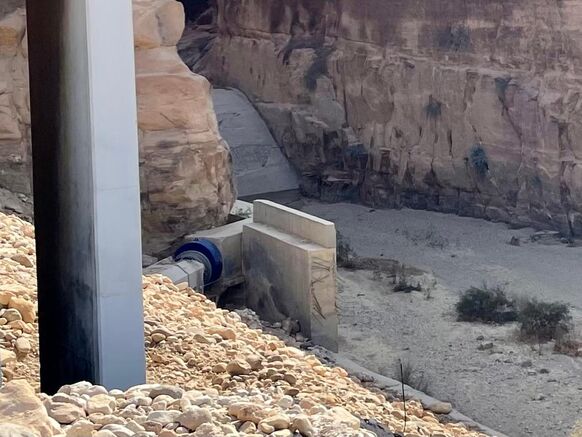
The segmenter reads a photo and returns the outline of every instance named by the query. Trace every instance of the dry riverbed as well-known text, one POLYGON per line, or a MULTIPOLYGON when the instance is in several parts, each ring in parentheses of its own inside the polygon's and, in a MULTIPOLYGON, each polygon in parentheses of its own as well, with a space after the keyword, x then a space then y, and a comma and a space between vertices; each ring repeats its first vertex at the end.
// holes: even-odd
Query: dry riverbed
POLYGON ((577 326, 582 327, 582 294, 579 286, 582 282, 582 248, 568 246, 553 237, 531 242, 532 229, 513 230, 502 224, 424 211, 402 210, 376 210, 352 204, 322 204, 310 201, 302 208, 306 211, 334 221, 359 256, 395 259, 428 272, 411 280, 420 282, 432 292, 393 293, 392 279, 386 274, 372 271, 339 269, 339 294, 341 353, 373 371, 394 377, 398 359, 415 367, 417 375, 423 373, 430 394, 438 398, 451 401, 457 409, 476 420, 513 437, 550 435, 556 437, 570 436, 576 421, 582 417, 582 359, 552 353, 552 344, 545 345, 540 355, 538 348, 516 341, 516 325, 497 326, 456 322, 454 305, 461 290, 487 282, 491 285, 503 285, 508 292, 570 303, 577 326), (520 247, 508 244, 512 237, 520 238, 520 247))

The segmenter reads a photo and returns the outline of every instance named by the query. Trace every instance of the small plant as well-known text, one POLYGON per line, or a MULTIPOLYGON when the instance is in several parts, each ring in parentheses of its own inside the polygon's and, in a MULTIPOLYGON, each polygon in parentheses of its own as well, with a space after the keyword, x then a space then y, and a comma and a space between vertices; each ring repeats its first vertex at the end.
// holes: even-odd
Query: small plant
POLYGON ((505 323, 514 321, 518 318, 513 302, 507 298, 505 291, 499 286, 491 288, 485 284, 481 287, 472 287, 461 294, 460 300, 456 305, 456 309, 459 321, 493 323, 505 323))
POLYGON ((419 370, 410 362, 402 362, 402 369, 400 368, 400 360, 396 362, 394 370, 397 380, 417 390, 426 394, 429 394, 430 390, 430 379, 426 377, 423 371, 419 370))
POLYGON ((520 323, 520 333, 523 339, 536 339, 539 343, 560 338, 569 332, 572 326, 570 310, 568 305, 558 302, 541 302, 534 299, 529 299, 520 303, 520 309, 518 319, 520 323))
POLYGON ((554 346, 554 352, 561 354, 567 355, 573 357, 582 357, 582 341, 579 335, 575 335, 571 332, 561 334, 557 336, 554 346))
POLYGON ((249 206, 245 207, 237 207, 239 208, 232 210, 232 214, 246 219, 252 217, 253 213, 253 211, 252 206, 249 206))
POLYGON ((476 172, 478 174, 481 176, 485 176, 489 171, 489 167, 487 155, 484 148, 479 144, 475 144, 471 149, 469 156, 469 162, 476 172))
POLYGON ((343 267, 349 268, 353 266, 353 261, 356 256, 355 252, 352 248, 349 242, 338 230, 336 233, 336 253, 337 265, 343 267))
POLYGON ((402 235, 416 245, 422 244, 434 249, 438 249, 443 250, 449 247, 450 243, 448 239, 437 231, 431 224, 427 229, 410 231, 406 229, 402 231, 402 235))

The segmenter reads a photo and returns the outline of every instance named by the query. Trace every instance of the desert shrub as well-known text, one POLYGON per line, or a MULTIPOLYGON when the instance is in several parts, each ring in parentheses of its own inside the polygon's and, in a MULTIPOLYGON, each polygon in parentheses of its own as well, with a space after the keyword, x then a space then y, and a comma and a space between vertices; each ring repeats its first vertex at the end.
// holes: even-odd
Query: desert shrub
POLYGON ((558 302, 541 302, 535 299, 528 299, 520 303, 519 313, 520 333, 523 338, 535 339, 538 341, 547 341, 556 339, 570 331, 571 327, 571 318, 569 306, 566 304, 558 302))
POLYGON ((582 340, 579 335, 577 336, 571 332, 561 333, 557 336, 554 346, 554 352, 574 357, 582 357, 582 340))
POLYGON ((407 361, 402 363, 402 370, 400 366, 400 361, 397 361, 395 367, 395 374, 397 380, 417 390, 426 394, 429 394, 430 388, 430 380, 423 371, 417 369, 413 363, 407 361))
POLYGON ((345 237, 338 231, 336 231, 336 254, 337 266, 348 267, 352 266, 352 262, 355 257, 355 252, 351 246, 349 240, 345 237))
POLYGON ((419 230, 414 230, 410 231, 406 229, 402 231, 402 235, 416 245, 422 244, 434 249, 439 249, 443 250, 449 247, 450 244, 449 239, 442 235, 435 229, 433 225, 430 225, 427 229, 419 230))
POLYGON ((506 295, 505 291, 500 287, 489 288, 485 283, 482 287, 472 287, 461 294, 460 300, 456 303, 456 310, 460 321, 495 323, 505 323, 517 320, 517 314, 513 303, 506 295))
POLYGON ((422 287, 421 287, 420 283, 413 284, 407 276, 401 276, 395 283, 393 290, 395 292, 399 292, 410 293, 413 291, 422 291, 422 287))

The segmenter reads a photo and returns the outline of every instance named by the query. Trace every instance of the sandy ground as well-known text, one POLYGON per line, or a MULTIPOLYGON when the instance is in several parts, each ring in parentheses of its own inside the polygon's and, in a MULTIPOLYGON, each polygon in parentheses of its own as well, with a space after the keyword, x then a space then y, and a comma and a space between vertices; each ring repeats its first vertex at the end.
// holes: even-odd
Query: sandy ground
POLYGON ((373 272, 339 270, 340 352, 371 370, 394 378, 397 359, 410 363, 430 381, 428 392, 435 397, 450 401, 463 413, 510 436, 569 436, 574 423, 582 417, 582 359, 552 353, 550 344, 541 353, 516 340, 515 325, 497 326, 457 322, 453 310, 459 291, 486 281, 491 285, 503 284, 508 292, 534 296, 547 300, 560 300, 572 304, 575 319, 582 328, 582 247, 568 247, 552 240, 547 244, 529 242, 533 229, 510 230, 506 225, 431 212, 407 210, 376 210, 352 204, 321 204, 309 201, 303 210, 334 221, 359 256, 393 258, 431 273, 418 279, 434 286, 429 299, 424 292, 393 293, 391 279, 373 272), (523 240, 519 247, 507 244, 513 235, 523 240), (493 349, 479 350, 479 346, 492 342, 493 349))

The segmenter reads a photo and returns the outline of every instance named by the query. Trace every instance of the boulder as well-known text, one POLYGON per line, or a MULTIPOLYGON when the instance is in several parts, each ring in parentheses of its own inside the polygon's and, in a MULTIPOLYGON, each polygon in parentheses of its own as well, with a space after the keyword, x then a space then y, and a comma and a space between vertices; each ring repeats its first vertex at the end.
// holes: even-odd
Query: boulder
MULTIPOLYGON (((193 231, 222 224, 226 221, 235 197, 231 176, 229 148, 219 134, 210 94, 210 83, 203 77, 192 73, 177 55, 176 46, 184 30, 184 12, 182 4, 175 0, 133 0, 133 8, 140 151, 140 175, 144 252, 155 253, 164 250, 176 240, 193 231)), ((0 169, 0 189, 29 195, 31 191, 30 114, 28 95, 27 52, 25 43, 26 19, 23 8, 5 11, 0 7, 0 169)), ((33 261, 25 255, 17 255, 17 262, 28 265, 33 261)))
POLYGON ((9 308, 17 310, 20 314, 24 322, 29 323, 33 323, 36 319, 36 312, 34 303, 29 300, 23 298, 17 297, 11 297, 9 304, 9 308))
MULTIPOLYGON (((30 430, 31 435, 45 437, 49 437, 60 433, 59 426, 49 416, 45 408, 35 393, 34 389, 26 382, 22 380, 14 380, 7 383, 4 387, 0 388, 0 430, 5 429, 6 424, 17 425, 27 430, 30 430)), ((26 434, 15 434, 15 436, 22 437, 30 437, 26 434)), ((17 431, 10 432, 24 432, 23 430, 17 431)))
POLYGON ((42 437, 39 433, 35 431, 28 427, 7 423, 1 425, 0 430, 0 437, 42 437))

